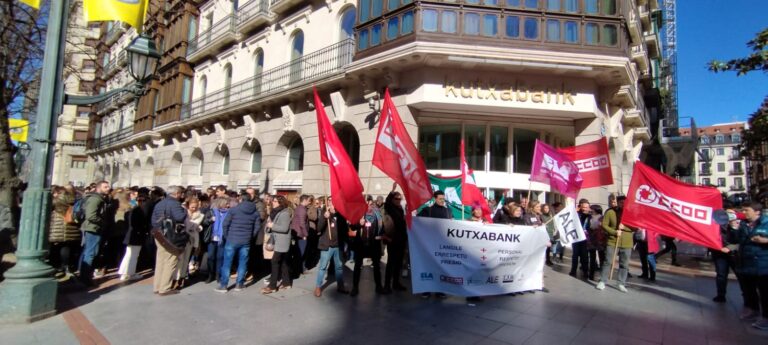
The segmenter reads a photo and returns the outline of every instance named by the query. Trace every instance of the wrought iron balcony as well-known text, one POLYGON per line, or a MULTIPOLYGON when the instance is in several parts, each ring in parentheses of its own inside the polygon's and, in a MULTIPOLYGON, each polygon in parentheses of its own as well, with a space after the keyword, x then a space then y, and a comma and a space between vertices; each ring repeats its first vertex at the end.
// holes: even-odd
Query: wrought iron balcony
POLYGON ((109 46, 116 42, 126 30, 126 29, 122 22, 115 22, 111 29, 106 33, 105 40, 105 45, 109 46))
POLYGON ((237 17, 233 14, 231 14, 204 31, 200 32, 194 39, 189 42, 187 53, 187 60, 194 63, 199 61, 202 58, 215 51, 222 46, 236 40, 235 26, 237 17))
POLYGON ((238 9, 237 28, 237 32, 244 33, 254 28, 267 23, 272 19, 269 10, 269 4, 268 0, 251 0, 243 5, 238 9))
POLYGON ((742 154, 736 153, 732 153, 729 157, 728 159, 734 161, 736 161, 744 159, 744 157, 740 155, 742 154))
POLYGON ((126 139, 132 136, 134 132, 133 126, 123 128, 115 132, 102 136, 98 138, 94 138, 93 143, 92 149, 96 150, 100 150, 108 147, 126 139))
POLYGON ((744 191, 747 189, 742 185, 737 185, 735 186, 731 186, 730 189, 732 191, 744 191))
POLYGON ((272 94, 309 84, 315 81, 332 76, 343 71, 345 67, 351 63, 355 47, 355 40, 347 39, 309 54, 278 67, 265 71, 260 74, 198 98, 189 103, 182 106, 181 113, 182 120, 208 115, 252 102, 272 94))
POLYGON ((711 169, 702 169, 699 174, 699 175, 704 176, 711 176, 712 174, 712 173, 711 169))
POLYGON ((127 63, 127 54, 125 50, 122 50, 118 55, 116 59, 112 59, 104 68, 103 73, 103 78, 106 79, 110 78, 123 68, 127 63))
POLYGON ((742 169, 734 169, 729 171, 729 175, 742 175, 744 174, 744 170, 742 169))
POLYGON ((124 92, 120 92, 116 94, 111 96, 105 100, 101 102, 96 105, 96 113, 99 115, 103 115, 108 112, 115 110, 122 105, 135 98, 135 95, 130 92, 126 91, 124 92))
POLYGON ((277 14, 281 14, 285 12, 295 5, 302 2, 304 0, 270 0, 270 10, 277 14))

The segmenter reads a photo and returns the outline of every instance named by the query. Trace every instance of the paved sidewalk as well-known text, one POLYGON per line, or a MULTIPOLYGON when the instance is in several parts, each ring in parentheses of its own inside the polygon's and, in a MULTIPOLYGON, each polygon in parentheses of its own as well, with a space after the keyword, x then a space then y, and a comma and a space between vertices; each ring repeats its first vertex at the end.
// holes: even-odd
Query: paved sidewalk
POLYGON ((151 278, 131 284, 115 284, 114 280, 99 290, 90 294, 65 290, 62 295, 63 314, 30 325, 0 326, 0 338, 4 344, 138 344, 392 344, 620 344, 768 344, 768 332, 761 332, 738 320, 741 301, 740 292, 735 282, 730 283, 727 304, 713 304, 714 282, 712 278, 660 273, 656 284, 647 284, 631 278, 627 295, 610 286, 604 291, 595 290, 593 284, 567 276, 568 267, 545 268, 545 283, 551 292, 486 298, 475 307, 467 306, 463 298, 423 300, 406 292, 382 297, 374 294, 370 268, 364 269, 360 295, 355 298, 337 294, 332 284, 319 299, 312 295, 316 269, 294 282, 293 289, 266 296, 258 292, 263 285, 260 281, 241 292, 215 293, 213 284, 195 283, 176 296, 158 297, 151 292, 151 278))

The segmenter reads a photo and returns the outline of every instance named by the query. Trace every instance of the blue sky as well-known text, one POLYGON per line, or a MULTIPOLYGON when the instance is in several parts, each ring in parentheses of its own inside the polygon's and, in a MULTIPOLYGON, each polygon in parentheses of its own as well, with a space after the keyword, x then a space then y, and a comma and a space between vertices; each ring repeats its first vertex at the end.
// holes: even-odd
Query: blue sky
POLYGON ((739 77, 733 72, 715 74, 707 70, 707 62, 713 59, 723 60, 747 56, 750 52, 745 43, 754 38, 756 33, 768 26, 768 0, 677 0, 678 76, 678 91, 680 126, 688 126, 688 121, 683 116, 694 117, 698 126, 719 123, 745 120, 757 109, 768 92, 768 74, 758 70, 739 77))

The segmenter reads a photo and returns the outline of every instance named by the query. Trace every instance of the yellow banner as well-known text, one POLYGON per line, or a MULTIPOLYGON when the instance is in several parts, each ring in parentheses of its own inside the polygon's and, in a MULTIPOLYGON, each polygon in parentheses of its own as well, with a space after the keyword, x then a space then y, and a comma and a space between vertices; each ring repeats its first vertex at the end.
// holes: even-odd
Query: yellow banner
POLYGON ((27 138, 29 129, 29 121, 27 120, 10 118, 8 119, 9 125, 9 130, 12 140, 19 142, 27 142, 27 138))
POLYGON ((84 6, 85 18, 87 22, 96 21, 121 21, 127 23, 141 33, 144 21, 144 17, 148 6, 148 0, 84 0, 84 6))
POLYGON ((38 9, 39 9, 41 0, 19 0, 20 2, 25 4, 33 8, 38 9))

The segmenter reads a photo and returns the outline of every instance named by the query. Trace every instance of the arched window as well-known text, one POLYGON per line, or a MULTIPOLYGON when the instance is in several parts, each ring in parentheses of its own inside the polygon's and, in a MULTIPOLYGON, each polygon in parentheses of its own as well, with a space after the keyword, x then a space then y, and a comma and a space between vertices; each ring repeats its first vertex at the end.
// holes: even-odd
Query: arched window
POLYGON ((262 79, 261 76, 263 72, 264 62, 264 53, 262 49, 257 49, 254 59, 254 94, 257 95, 261 92, 262 79))
POLYGON ((340 26, 341 30, 340 31, 340 40, 342 40, 354 38, 354 28, 356 20, 356 11, 354 7, 350 7, 344 11, 341 17, 340 26))
POLYGON ((355 169, 359 171, 359 155, 360 147, 359 138, 357 133, 354 127, 350 125, 344 125, 344 126, 336 130, 338 136, 344 147, 346 152, 350 158, 355 169))
POLYGON ((288 147, 288 171, 299 171, 303 170, 303 165, 304 151, 302 139, 296 136, 288 147))
POLYGON ((225 81, 224 86, 224 104, 226 105, 229 103, 230 99, 230 89, 232 81, 232 66, 231 64, 227 64, 224 68, 225 81))
POLYGON ((255 146, 251 154, 251 167, 250 172, 253 174, 260 173, 261 171, 262 157, 262 153, 261 148, 259 144, 255 144, 255 146))
POLYGON ((293 35, 291 46, 291 57, 290 82, 296 82, 302 80, 302 63, 301 58, 303 57, 304 41, 304 36, 303 31, 299 30, 293 35))
POLYGON ((222 162, 221 169, 221 174, 225 176, 229 175, 230 167, 230 155, 227 147, 223 146, 221 149, 222 162))
POLYGON ((204 100, 200 103, 201 107, 201 111, 205 111, 205 105, 206 103, 205 98, 207 94, 207 78, 204 74, 201 78, 200 83, 200 93, 199 98, 204 100))

